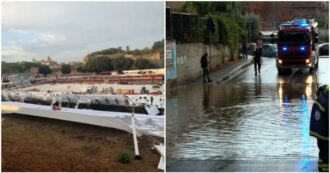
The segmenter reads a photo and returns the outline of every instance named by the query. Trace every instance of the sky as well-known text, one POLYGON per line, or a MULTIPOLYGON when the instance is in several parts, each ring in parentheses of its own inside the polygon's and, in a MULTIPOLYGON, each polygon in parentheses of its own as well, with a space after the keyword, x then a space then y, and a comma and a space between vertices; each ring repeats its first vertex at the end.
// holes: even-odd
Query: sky
POLYGON ((110 48, 118 48, 120 45, 124 50, 128 45, 131 50, 136 49, 142 49, 146 47, 151 47, 154 41, 161 41, 164 37, 164 2, 149 1, 147 2, 130 2, 126 1, 120 2, 107 2, 103 1, 95 2, 7 2, 2 2, 1 13, 1 38, 2 45, 1 54, 2 61, 10 62, 23 61, 30 61, 34 58, 37 60, 45 59, 48 55, 57 62, 81 61, 86 54, 99 50, 110 48))

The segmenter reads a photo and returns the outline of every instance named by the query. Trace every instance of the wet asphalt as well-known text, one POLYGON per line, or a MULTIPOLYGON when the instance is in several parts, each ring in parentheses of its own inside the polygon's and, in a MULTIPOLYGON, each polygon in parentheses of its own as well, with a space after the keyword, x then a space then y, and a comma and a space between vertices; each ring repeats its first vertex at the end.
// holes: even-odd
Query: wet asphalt
POLYGON ((263 58, 261 74, 255 75, 253 65, 248 66, 236 76, 218 84, 201 84, 182 87, 167 92, 167 130, 167 171, 286 171, 317 171, 317 161, 318 151, 315 138, 309 136, 309 122, 311 109, 316 90, 319 85, 329 83, 329 73, 328 58, 320 58, 319 68, 311 74, 307 69, 294 69, 285 74, 278 75, 274 58, 263 58))

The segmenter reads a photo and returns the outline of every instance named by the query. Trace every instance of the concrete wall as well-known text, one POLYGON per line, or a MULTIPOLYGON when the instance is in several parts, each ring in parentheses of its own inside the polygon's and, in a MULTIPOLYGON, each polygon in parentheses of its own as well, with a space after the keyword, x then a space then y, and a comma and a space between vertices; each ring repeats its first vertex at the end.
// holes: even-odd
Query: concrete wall
POLYGON ((214 70, 223 63, 227 62, 232 58, 230 57, 235 57, 236 60, 238 56, 238 52, 231 56, 231 54, 228 47, 220 45, 215 45, 217 46, 212 45, 210 54, 210 45, 205 45, 201 43, 191 43, 189 44, 176 44, 177 66, 177 80, 175 81, 177 85, 181 85, 197 79, 201 77, 203 73, 200 62, 201 57, 206 51, 209 55, 208 59, 211 63, 211 69, 214 70))

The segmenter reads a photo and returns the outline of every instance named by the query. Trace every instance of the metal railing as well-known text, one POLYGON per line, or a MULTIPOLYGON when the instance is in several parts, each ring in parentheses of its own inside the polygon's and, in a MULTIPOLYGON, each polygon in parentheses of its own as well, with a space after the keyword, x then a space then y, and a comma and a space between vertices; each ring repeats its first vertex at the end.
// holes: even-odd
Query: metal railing
MULTIPOLYGON (((206 19, 202 18, 201 18, 197 15, 186 13, 172 12, 170 8, 166 8, 166 35, 167 39, 172 39, 176 40, 177 43, 182 43, 191 42, 192 38, 194 37, 193 32, 193 27, 196 26, 206 23, 206 19)), ((197 40, 200 41, 204 41, 202 40, 197 40)))

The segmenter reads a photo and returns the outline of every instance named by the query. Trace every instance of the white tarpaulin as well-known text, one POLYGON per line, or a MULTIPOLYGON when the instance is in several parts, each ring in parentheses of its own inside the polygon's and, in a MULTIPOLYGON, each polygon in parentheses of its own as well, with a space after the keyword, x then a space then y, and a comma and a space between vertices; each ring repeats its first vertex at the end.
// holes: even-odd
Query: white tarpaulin
MULTIPOLYGON (((51 106, 38 105, 34 104, 25 103, 17 102, 2 102, 1 109, 3 114, 8 113, 15 113, 56 119, 76 122, 94 125, 106 127, 113 128, 126 131, 132 133, 131 113, 117 112, 101 111, 86 109, 78 109, 68 108, 62 107, 61 110, 53 110, 51 106)), ((135 124, 139 135, 147 134, 164 138, 164 116, 154 116, 142 114, 134 114, 135 120, 135 124)))

